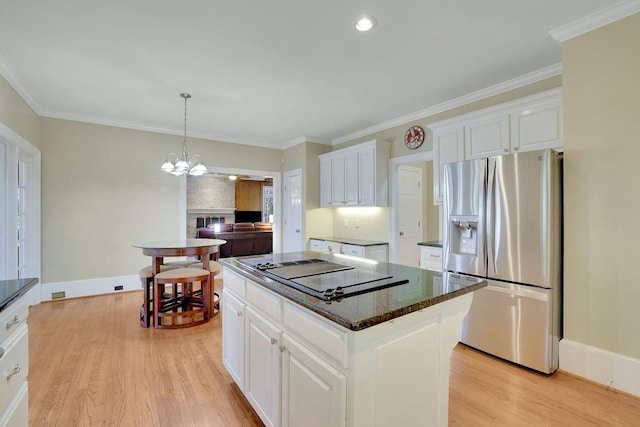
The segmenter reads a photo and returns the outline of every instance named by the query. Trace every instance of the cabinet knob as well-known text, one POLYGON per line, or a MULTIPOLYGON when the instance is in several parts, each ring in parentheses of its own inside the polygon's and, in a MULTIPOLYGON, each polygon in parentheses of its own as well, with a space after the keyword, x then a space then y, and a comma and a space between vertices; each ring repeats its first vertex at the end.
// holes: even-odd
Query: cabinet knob
POLYGON ((16 314, 12 320, 6 323, 6 328, 7 330, 11 328, 13 326, 20 323, 21 321, 21 320, 16 314))
POLYGON ((518 151, 519 149, 519 147, 514 147, 513 149, 514 151, 518 151))
POLYGON ((277 343, 277 339, 275 338, 271 338, 270 341, 271 344, 274 345, 277 343))
POLYGON ((505 148, 504 151, 506 153, 510 152, 509 151, 509 149, 505 148))
POLYGON ((17 364, 16 364, 10 373, 6 374, 6 379, 7 381, 11 379, 10 378, 19 373, 21 370, 20 366, 17 364))
POLYGON ((400 231, 399 234, 400 236, 404 236, 404 232, 402 231, 400 231))
POLYGON ((237 312, 236 310, 235 314, 239 317, 243 316, 242 315, 242 312, 237 312))
POLYGON ((287 348, 281 345, 279 347, 280 352, 284 352, 286 349, 287 348))

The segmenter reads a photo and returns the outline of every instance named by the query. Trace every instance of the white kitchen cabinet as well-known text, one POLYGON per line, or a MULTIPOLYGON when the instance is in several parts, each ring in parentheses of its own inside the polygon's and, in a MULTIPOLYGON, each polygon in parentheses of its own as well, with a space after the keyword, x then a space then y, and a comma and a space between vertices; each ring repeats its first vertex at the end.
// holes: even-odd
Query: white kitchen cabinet
POLYGON ((464 140, 465 154, 464 159, 470 159, 488 157, 509 153, 510 149, 509 130, 509 114, 500 113, 496 115, 490 115, 472 120, 465 124, 465 136, 464 140))
POLYGON ((562 147, 562 122, 562 101, 559 97, 549 101, 543 101, 522 108, 511 114, 511 147, 512 151, 530 151, 548 148, 558 148, 562 147))
POLYGON ((332 197, 332 185, 331 178, 332 180, 331 167, 331 159, 325 158, 320 160, 320 187, 321 191, 320 196, 320 207, 331 207, 332 197))
POLYGON ((345 426, 346 420, 346 376, 316 355, 307 348, 288 335, 284 333, 283 344, 282 408, 282 427, 306 426, 304 427, 345 426))
POLYGON ((320 181, 321 207, 370 206, 388 206, 388 163, 390 142, 374 140, 343 149, 324 154, 319 156, 321 164, 321 177, 320 181), (330 184, 330 190, 326 186, 330 184))
POLYGON ((561 149, 563 145, 562 128, 562 96, 560 88, 488 108, 440 122, 427 125, 431 131, 433 140, 434 160, 433 176, 434 186, 434 204, 438 205, 442 204, 443 190, 443 165, 450 162, 495 156, 522 151, 528 151, 551 148, 561 149))
POLYGON ((420 268, 422 268, 434 271, 441 272, 443 271, 443 264, 442 249, 441 247, 425 246, 420 246, 421 255, 420 264, 420 268))
POLYGON ((309 244, 310 250, 325 252, 336 253, 375 260, 377 261, 388 262, 388 245, 384 244, 370 245, 360 245, 343 243, 334 241, 315 239, 310 239, 309 244))
POLYGON ((357 179, 358 185, 358 197, 357 204, 360 206, 373 206, 376 202, 376 178, 375 147, 369 146, 362 149, 358 150, 357 155, 358 167, 357 171, 358 175, 357 179))
POLYGON ((245 368, 245 304, 237 298, 226 288, 227 276, 233 276, 225 274, 225 289, 223 290, 222 305, 222 313, 223 363, 238 386, 244 392, 245 368))
POLYGON ((0 426, 26 426, 28 419, 28 384, 27 379, 29 371, 29 345, 27 321, 28 317, 30 296, 27 294, 22 296, 9 305, 0 315, 0 370, 3 374, 2 384, 0 384, 0 426))
POLYGON ((344 206, 346 202, 345 181, 345 156, 338 156, 331 159, 331 206, 336 207, 340 207, 344 206))
POLYGON ((434 180, 434 204, 441 204, 443 195, 443 177, 442 173, 444 164, 457 161, 464 159, 464 127, 460 125, 455 125, 451 127, 437 128, 433 130, 434 160, 433 176, 434 180))
POLYGON ((280 348, 282 337, 282 331, 251 308, 247 306, 246 339, 246 363, 245 367, 246 379, 244 393, 266 426, 275 426, 280 425, 280 402, 281 372, 281 355, 280 348))

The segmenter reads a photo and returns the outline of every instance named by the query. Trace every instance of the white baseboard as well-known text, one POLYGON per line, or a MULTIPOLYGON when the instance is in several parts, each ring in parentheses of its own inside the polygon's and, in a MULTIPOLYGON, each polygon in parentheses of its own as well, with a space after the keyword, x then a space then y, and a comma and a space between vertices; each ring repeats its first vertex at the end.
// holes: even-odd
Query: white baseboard
POLYGON ((130 275, 126 276, 121 276, 98 278, 64 282, 44 283, 41 286, 41 301, 52 301, 52 293, 59 292, 65 292, 65 298, 72 298, 128 291, 141 289, 141 283, 138 275, 130 275), (122 290, 116 291, 114 286, 123 286, 122 290))
POLYGON ((640 360, 566 339, 561 339, 559 350, 559 368, 565 371, 588 379, 612 388, 640 397, 640 360))

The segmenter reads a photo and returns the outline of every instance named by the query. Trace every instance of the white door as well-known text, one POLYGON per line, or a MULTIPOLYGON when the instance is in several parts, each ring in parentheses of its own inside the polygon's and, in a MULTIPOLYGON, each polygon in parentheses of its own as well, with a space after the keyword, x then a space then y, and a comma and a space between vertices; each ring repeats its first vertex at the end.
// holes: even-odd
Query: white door
POLYGON ((303 250, 302 210, 302 199, 303 199, 301 170, 290 171, 284 174, 284 217, 283 240, 283 252, 297 252, 303 250))
POLYGON ((223 318, 222 327, 222 337, 223 363, 234 380, 242 391, 244 391, 244 369, 245 365, 244 354, 245 345, 244 340, 244 325, 245 305, 237 299, 227 292, 223 291, 222 306, 222 314, 223 318))
POLYGON ((246 376, 245 394, 252 405, 266 426, 280 426, 280 412, 281 356, 279 347, 281 342, 281 331, 249 307, 247 307, 246 352, 247 357, 245 370, 246 376))
POLYGON ((337 427, 344 426, 346 422, 346 377, 340 372, 287 335, 283 333, 282 378, 282 427, 290 427, 304 426, 309 427, 337 427))
POLYGON ((397 250, 395 262, 401 264, 418 267, 420 262, 420 249, 417 244, 422 240, 422 170, 419 168, 402 165, 398 167, 398 187, 397 191, 398 197, 398 225, 397 223, 398 236, 396 236, 397 250))

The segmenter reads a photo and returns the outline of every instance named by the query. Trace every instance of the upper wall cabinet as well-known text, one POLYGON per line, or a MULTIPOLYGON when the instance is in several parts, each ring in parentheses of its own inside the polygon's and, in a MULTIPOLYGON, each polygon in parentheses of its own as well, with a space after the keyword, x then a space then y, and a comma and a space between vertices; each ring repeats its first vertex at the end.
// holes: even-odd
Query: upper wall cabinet
POLYGON ((324 154, 319 156, 321 165, 320 192, 321 198, 320 202, 322 207, 373 206, 388 206, 388 166, 390 142, 374 140, 343 149, 324 154))
POLYGON ((440 122, 427 125, 432 133, 434 152, 434 204, 442 204, 442 172, 444 163, 501 155, 521 151, 530 151, 548 148, 561 149, 563 145, 562 132, 562 97, 561 88, 539 94, 440 122))

